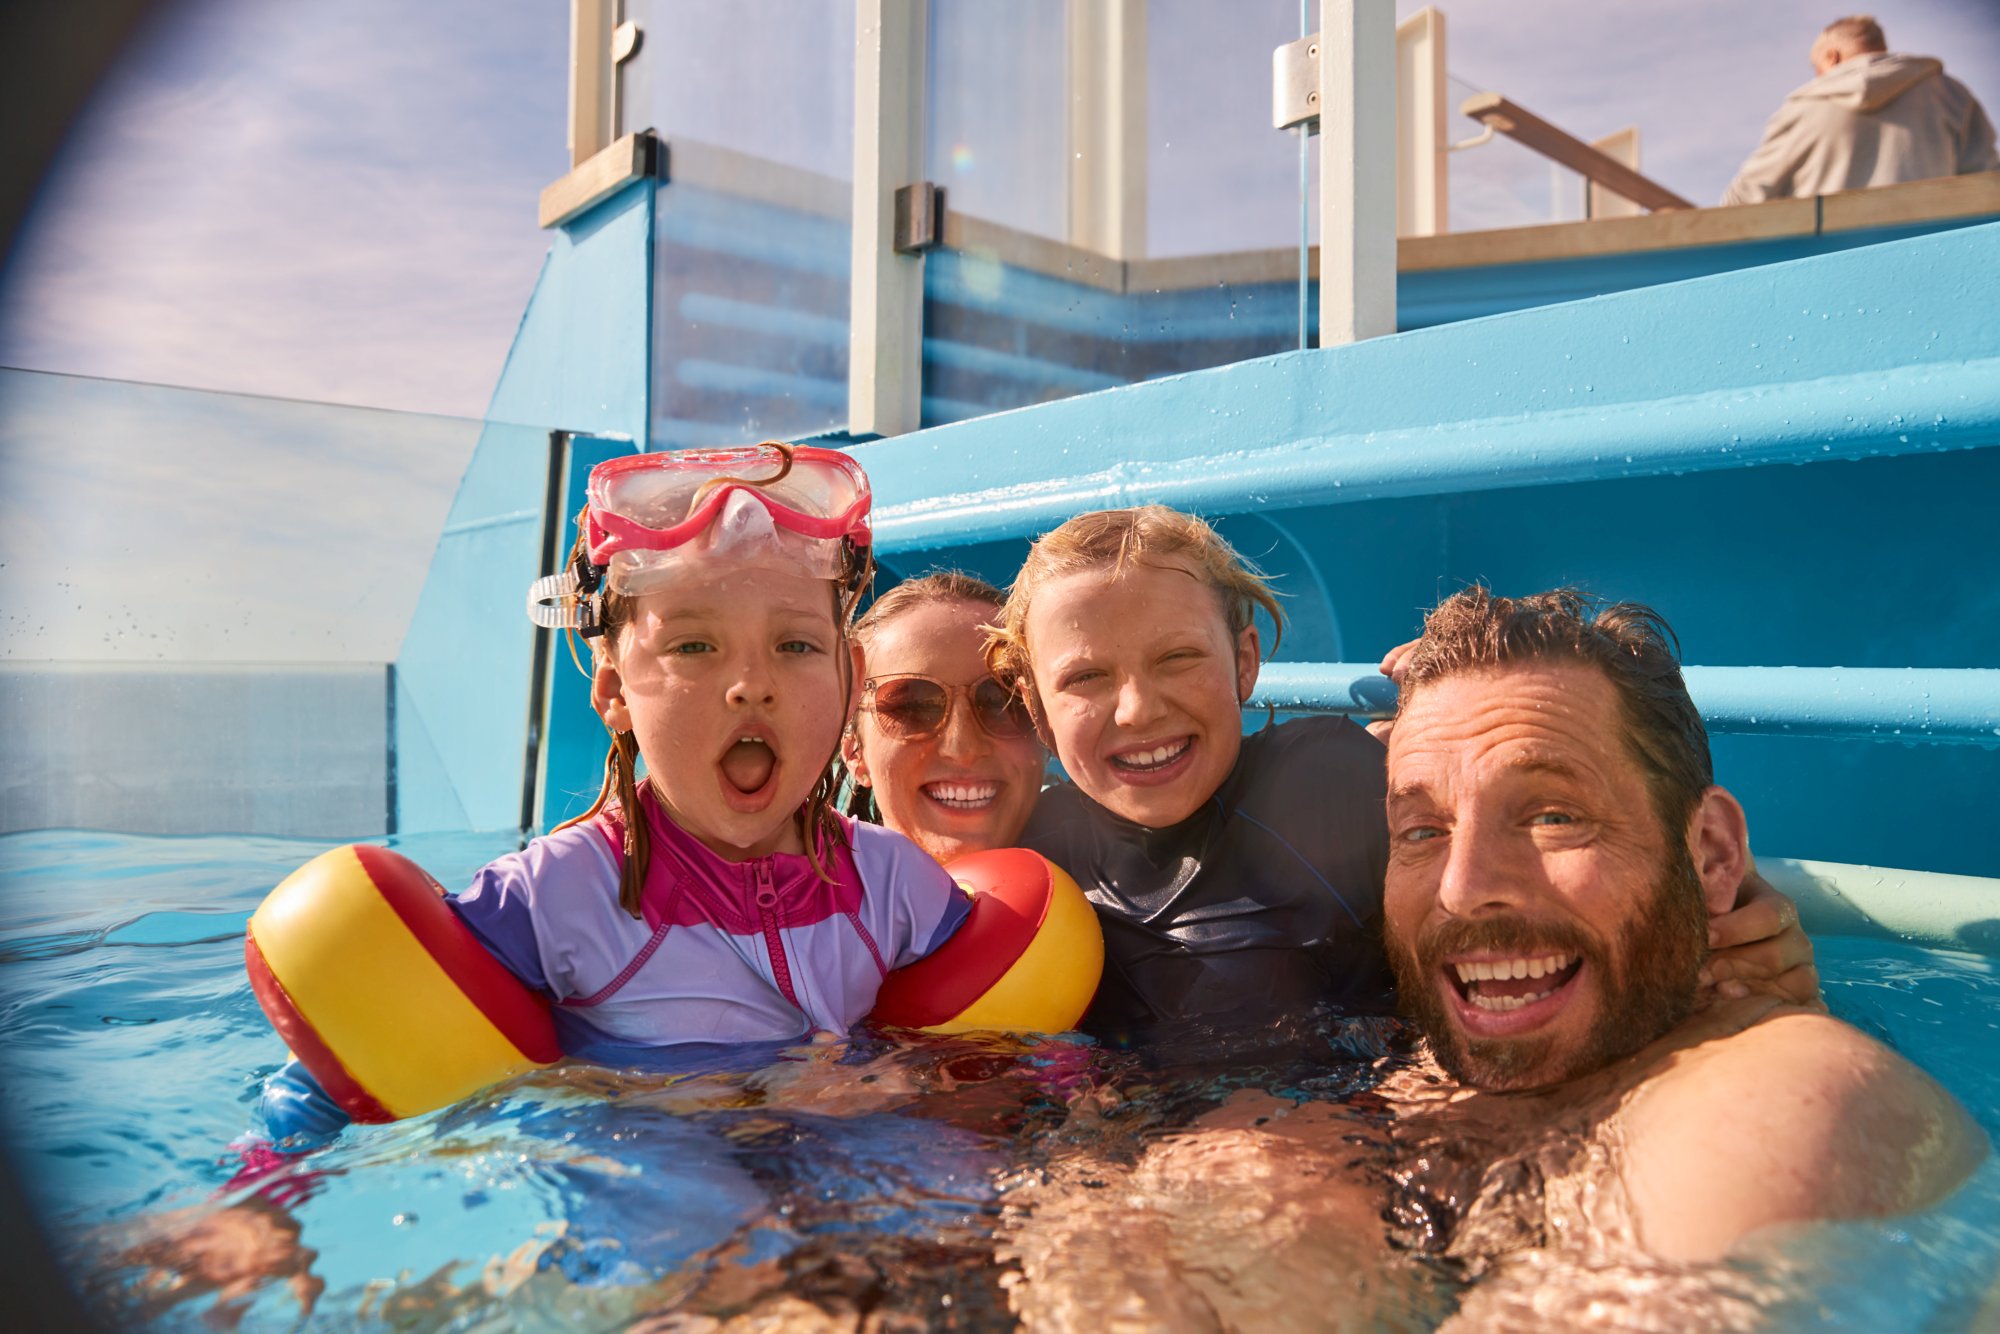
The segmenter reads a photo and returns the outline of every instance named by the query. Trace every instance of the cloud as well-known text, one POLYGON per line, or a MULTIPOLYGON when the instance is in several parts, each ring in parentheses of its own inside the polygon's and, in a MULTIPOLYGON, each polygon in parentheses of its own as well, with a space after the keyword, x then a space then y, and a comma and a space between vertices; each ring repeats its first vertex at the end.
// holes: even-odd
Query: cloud
POLYGON ((13 261, 0 328, 0 362, 102 376, 458 414, 483 412, 547 246, 533 219, 537 191, 562 173, 567 41, 560 12, 535 10, 541 23, 493 23, 481 4, 269 6, 242 0, 207 0, 167 10, 174 25, 152 35, 102 91, 76 133, 13 261))
MULTIPOLYGON (((191 0, 171 5, 94 101, 43 196, 0 289, 0 363, 153 385, 0 373, 0 655, 377 661, 394 656, 456 480, 548 246, 533 217, 538 190, 565 170, 566 18, 562 4, 494 5, 481 0, 353 0, 337 5, 191 0), (307 402, 159 390, 154 383, 251 392, 307 402)), ((1642 5, 1583 0, 1449 0, 1449 68, 1477 88, 1501 91, 1584 138, 1638 124, 1648 173, 1698 202, 1716 199, 1781 97, 1806 76, 1806 44, 1833 13, 1821 0, 1689 0, 1642 5)), ((1296 140, 1268 128, 1269 49, 1297 35, 1297 0, 1156 0, 1150 12, 1150 197, 1155 253, 1217 252, 1289 244, 1298 214, 1296 140)), ((659 129, 716 139, 844 175, 843 0, 794 22, 790 3, 677 7, 648 39, 659 129)), ((939 122, 961 129, 977 171, 1011 160, 1042 189, 1059 188, 1060 115, 1026 50, 995 47, 992 35, 952 54, 962 99, 939 122)), ((1994 109, 2000 109, 2000 27, 1992 0, 1910 0, 1882 16, 1897 47, 1937 54, 1994 109)), ((1455 215, 1492 226, 1546 216, 1547 168, 1498 144, 1454 159, 1455 215)), ((946 171, 954 144, 932 146, 933 170, 946 171)))

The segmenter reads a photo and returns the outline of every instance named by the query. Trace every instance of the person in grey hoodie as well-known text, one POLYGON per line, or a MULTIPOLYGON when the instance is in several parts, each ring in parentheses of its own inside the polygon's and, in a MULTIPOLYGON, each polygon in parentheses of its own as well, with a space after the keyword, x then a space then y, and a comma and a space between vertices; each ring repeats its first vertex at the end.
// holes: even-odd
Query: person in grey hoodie
POLYGON ((1815 41, 1810 54, 1816 77, 1791 93, 1765 127, 1764 137, 1724 194, 1723 204, 1753 203, 1776 198, 1803 197, 1886 184, 2000 169, 1993 126, 1974 95, 1945 73, 1938 59, 1889 52, 1882 30, 1871 16, 1852 16, 1832 22, 1815 41))

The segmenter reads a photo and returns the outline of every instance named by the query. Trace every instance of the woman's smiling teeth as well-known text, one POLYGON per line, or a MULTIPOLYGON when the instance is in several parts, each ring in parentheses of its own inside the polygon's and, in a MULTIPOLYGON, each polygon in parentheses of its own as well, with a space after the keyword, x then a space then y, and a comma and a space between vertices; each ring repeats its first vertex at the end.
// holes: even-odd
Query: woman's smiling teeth
POLYGON ((1179 758, 1191 744, 1191 738, 1184 737, 1149 749, 1126 752, 1110 757, 1110 762, 1119 767, 1136 771, 1143 771, 1160 768, 1179 758))
POLYGON ((1569 974, 1578 961, 1576 954, 1557 953, 1541 956, 1456 963, 1451 966, 1467 1001, 1479 1009, 1491 1012, 1513 1011, 1553 995, 1569 980, 1569 974), (1526 985, 1546 978, 1548 985, 1542 988, 1526 985))
POLYGON ((927 797, 947 807, 964 810, 979 809, 991 804, 999 792, 998 784, 991 782, 955 782, 941 781, 922 785, 921 789, 927 797))

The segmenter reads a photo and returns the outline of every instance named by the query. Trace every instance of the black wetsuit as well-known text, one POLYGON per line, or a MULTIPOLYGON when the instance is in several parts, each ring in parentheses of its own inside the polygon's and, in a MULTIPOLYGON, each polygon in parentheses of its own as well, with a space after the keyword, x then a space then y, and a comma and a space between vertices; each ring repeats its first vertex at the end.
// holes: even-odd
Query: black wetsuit
POLYGON ((1105 978, 1083 1027, 1102 1036, 1129 1034, 1159 1020, 1291 1013, 1325 1000, 1351 1013, 1379 1013, 1391 1009, 1393 991, 1379 936, 1386 852, 1384 747, 1363 728, 1342 717, 1288 721, 1245 737, 1238 761, 1211 801, 1179 825, 1154 830, 1117 817, 1065 782, 1044 792, 1021 840, 1070 872, 1098 909, 1106 944, 1105 978))

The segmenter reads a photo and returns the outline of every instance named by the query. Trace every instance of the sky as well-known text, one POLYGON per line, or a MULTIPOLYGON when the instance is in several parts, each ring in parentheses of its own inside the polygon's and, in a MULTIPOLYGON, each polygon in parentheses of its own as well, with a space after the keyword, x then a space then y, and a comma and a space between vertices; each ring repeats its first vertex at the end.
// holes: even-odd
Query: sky
MULTIPOLYGON (((538 191, 564 173, 568 6, 560 0, 344 0, 338 6, 186 0, 161 5, 77 123, 0 280, 0 366, 37 374, 0 376, 0 659, 385 660, 394 656, 446 509, 549 244, 534 222, 538 191), (291 610, 245 618, 213 589, 239 578, 247 559, 291 610), (71 515, 67 578, 42 558, 53 515, 71 515)), ((1449 69, 1471 89, 1500 91, 1585 139, 1637 124, 1646 173, 1697 202, 1716 200, 1783 95, 1806 78, 1810 39, 1837 10, 1799 0, 1459 0, 1445 5, 1449 69)), ((1149 233, 1155 254, 1277 247, 1297 239, 1297 141, 1268 128, 1270 48, 1298 35, 1299 0, 1154 0, 1149 21, 1149 233)), ((851 140, 833 107, 852 99, 845 0, 627 0, 629 12, 648 14, 652 100, 634 114, 669 135, 692 132, 840 176, 851 140)), ((933 0, 934 105, 927 162, 963 209, 1042 226, 1060 213, 1020 180, 1060 181, 1048 46, 1062 30, 1060 0, 933 0)), ((2000 107, 2000 0, 1904 0, 1875 9, 1895 48, 1935 54, 1992 109, 2000 107)), ((1458 155, 1454 173, 1540 172, 1501 145, 1458 155)))

